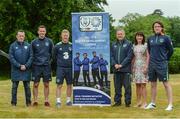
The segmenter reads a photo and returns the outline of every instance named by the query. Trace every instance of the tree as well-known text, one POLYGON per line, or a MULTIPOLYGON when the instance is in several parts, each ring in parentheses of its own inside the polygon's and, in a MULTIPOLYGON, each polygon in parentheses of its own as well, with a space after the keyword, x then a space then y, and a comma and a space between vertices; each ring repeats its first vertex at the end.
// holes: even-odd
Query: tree
POLYGON ((167 34, 169 34, 170 24, 169 20, 165 17, 157 15, 158 14, 153 14, 152 16, 152 14, 145 16, 143 16, 139 14, 135 13, 136 14, 130 14, 130 13, 128 14, 120 20, 121 23, 123 28, 125 29, 126 33, 126 37, 131 40, 134 41, 134 36, 136 32, 140 31, 144 33, 147 38, 148 36, 152 35, 153 31, 152 30, 152 25, 155 21, 159 20, 162 21, 165 27, 165 30, 167 34))
POLYGON ((107 4, 106 0, 54 0, 1 0, 0 5, 0 34, 1 48, 6 50, 6 52, 8 48, 10 43, 14 41, 15 34, 18 29, 24 29, 26 32, 26 39, 30 41, 36 36, 37 28, 40 24, 44 24, 47 28, 48 33, 47 35, 57 42, 59 38, 59 33, 63 28, 71 29, 71 13, 74 12, 84 12, 82 11, 91 12, 100 12, 104 11, 102 5, 107 5, 107 4))
POLYGON ((180 17, 171 17, 173 18, 168 18, 170 22, 171 29, 169 31, 170 34, 172 39, 173 39, 173 45, 177 47, 180 47, 180 17))
POLYGON ((162 16, 164 14, 161 9, 155 9, 153 13, 151 14, 153 15, 157 15, 162 16))
POLYGON ((116 38, 116 34, 115 33, 116 31, 115 28, 116 30, 115 26, 112 26, 113 22, 115 22, 115 18, 114 20, 113 18, 110 14, 110 25, 111 23, 110 28, 110 42, 114 41, 116 38))
MULTIPOLYGON (((37 34, 37 27, 41 24, 45 25, 47 29, 47 36, 53 39, 54 43, 58 42, 59 40, 59 34, 61 30, 65 28, 71 30, 71 13, 74 12, 103 12, 104 10, 102 6, 104 5, 108 5, 106 1, 107 0, 1 0, 0 3, 0 49, 4 50, 4 51, 8 52, 9 46, 15 39, 16 34, 17 30, 21 29, 25 30, 26 36, 26 40, 30 41, 29 42, 35 38, 37 34)), ((1 57, 0 64, 1 65, 6 65, 7 61, 4 61, 1 57)))

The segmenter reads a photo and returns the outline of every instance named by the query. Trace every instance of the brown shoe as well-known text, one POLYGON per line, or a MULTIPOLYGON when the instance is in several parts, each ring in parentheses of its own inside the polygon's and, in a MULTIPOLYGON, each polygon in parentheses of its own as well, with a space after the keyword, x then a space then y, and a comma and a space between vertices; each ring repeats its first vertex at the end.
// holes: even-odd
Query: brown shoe
POLYGON ((38 102, 34 102, 33 105, 34 106, 38 106, 38 102))
POLYGON ((45 102, 44 105, 48 107, 50 107, 50 103, 49 102, 45 102))

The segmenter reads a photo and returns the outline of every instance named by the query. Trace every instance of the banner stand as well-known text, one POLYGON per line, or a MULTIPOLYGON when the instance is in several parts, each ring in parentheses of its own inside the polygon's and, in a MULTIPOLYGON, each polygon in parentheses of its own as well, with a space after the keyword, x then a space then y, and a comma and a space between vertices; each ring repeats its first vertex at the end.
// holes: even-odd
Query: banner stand
POLYGON ((109 14, 105 12, 87 12, 83 13, 72 13, 72 33, 73 55, 73 62, 72 60, 73 68, 74 85, 73 90, 73 105, 82 107, 83 106, 110 106, 111 104, 110 89, 110 82, 109 78, 110 70, 110 52, 109 19, 109 14))

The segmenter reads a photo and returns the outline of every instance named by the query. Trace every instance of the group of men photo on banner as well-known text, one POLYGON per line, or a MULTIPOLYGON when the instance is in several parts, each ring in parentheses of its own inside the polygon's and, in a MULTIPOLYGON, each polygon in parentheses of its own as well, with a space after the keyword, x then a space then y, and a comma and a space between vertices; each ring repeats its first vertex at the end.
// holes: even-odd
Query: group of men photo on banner
POLYGON ((89 76, 90 66, 89 66, 91 63, 91 68, 93 80, 93 86, 96 86, 98 84, 100 87, 100 89, 104 87, 103 81, 105 78, 105 87, 106 87, 110 86, 108 84, 108 78, 107 80, 108 74, 107 67, 108 63, 104 58, 103 60, 103 56, 101 53, 99 57, 96 55, 96 51, 93 51, 92 54, 93 54, 93 58, 91 60, 88 58, 88 54, 87 53, 83 53, 83 59, 81 62, 80 57, 80 53, 78 52, 77 51, 76 56, 73 61, 74 63, 74 86, 78 86, 79 85, 78 82, 79 76, 81 71, 81 67, 82 67, 82 71, 83 75, 84 85, 87 86, 91 87, 90 74, 89 76), (97 80, 98 78, 98 82, 97 84, 97 80))
MULTIPOLYGON (((31 72, 32 70, 33 90, 33 106, 38 106, 38 89, 41 77, 43 79, 44 87, 44 94, 45 98, 44 105, 46 106, 50 106, 49 97, 49 83, 52 79, 51 74, 51 63, 52 59, 56 61, 56 82, 57 86, 56 91, 56 106, 60 107, 62 102, 61 101, 62 87, 65 78, 67 85, 67 94, 66 105, 71 107, 72 103, 71 100, 72 88, 72 84, 78 85, 78 81, 79 75, 82 68, 83 77, 84 81, 84 85, 91 86, 89 75, 89 71, 90 69, 89 64, 92 64, 91 70, 92 70, 93 81, 94 85, 97 83, 96 77, 99 81, 99 85, 103 87, 103 79, 105 76, 105 86, 108 86, 107 77, 107 71, 106 66, 108 65, 107 61, 103 59, 103 53, 98 57, 94 51, 93 53, 93 57, 90 61, 87 53, 83 53, 84 60, 80 61, 80 53, 76 52, 76 57, 72 59, 72 44, 69 42, 69 38, 70 34, 68 30, 64 29, 60 34, 60 38, 62 41, 58 43, 54 46, 53 42, 50 38, 46 37, 46 28, 43 24, 38 27, 38 37, 33 40, 30 44, 25 41, 25 32, 21 30, 18 31, 16 35, 17 40, 12 43, 9 50, 9 57, 11 64, 12 93, 12 97, 11 104, 16 107, 17 101, 17 90, 19 81, 23 81, 27 106, 31 106, 31 92, 30 88, 31 72), (74 82, 72 75, 72 61, 73 59, 74 65, 74 82), (99 68, 101 73, 101 78, 99 72, 99 68)), ((130 108, 131 102, 131 97, 132 93, 131 84, 131 72, 133 75, 133 79, 136 84, 137 103, 136 107, 147 109, 152 109, 156 108, 157 80, 162 81, 166 91, 168 99, 168 105, 166 110, 170 111, 173 109, 172 98, 172 91, 171 87, 169 83, 168 72, 168 62, 173 53, 173 48, 171 40, 164 32, 164 26, 159 20, 153 23, 152 27, 154 34, 147 39, 147 43, 145 43, 145 37, 142 31, 135 34, 134 45, 129 41, 125 37, 125 31, 122 29, 118 29, 116 32, 116 40, 112 43, 110 51, 111 59, 111 66, 113 67, 114 77, 114 89, 115 87, 114 106, 120 106, 122 102, 121 100, 122 96, 122 85, 125 89, 125 106, 130 108), (146 98, 147 98, 146 85, 148 81, 151 82, 151 103, 147 105, 146 98)))

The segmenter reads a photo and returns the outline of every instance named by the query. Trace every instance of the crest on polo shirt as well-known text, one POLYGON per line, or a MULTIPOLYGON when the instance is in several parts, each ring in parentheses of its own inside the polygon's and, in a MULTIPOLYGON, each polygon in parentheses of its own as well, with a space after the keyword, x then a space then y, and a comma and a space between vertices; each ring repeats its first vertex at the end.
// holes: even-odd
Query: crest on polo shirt
POLYGON ((72 48, 70 47, 69 46, 69 50, 72 51, 72 48))
POLYGON ((57 77, 56 82, 59 83, 60 81, 59 77, 58 79, 57 77))
POLYGON ((159 43, 163 43, 164 41, 165 40, 161 38, 159 41, 161 42, 159 43))
POLYGON ((36 44, 37 47, 39 47, 39 44, 36 44))
POLYGON ((45 46, 49 46, 49 43, 47 42, 45 42, 45 46))
POLYGON ((15 47, 15 49, 18 49, 18 47, 15 47))
POLYGON ((59 49, 60 50, 62 50, 61 46, 59 49))
POLYGON ((126 46, 127 48, 127 44, 123 44, 124 49, 126 46))
POLYGON ((114 48, 118 47, 116 46, 118 45, 114 45, 114 48))
POLYGON ((33 82, 35 79, 34 75, 32 78, 33 82))
POLYGON ((25 46, 23 47, 26 49, 29 47, 25 46))

